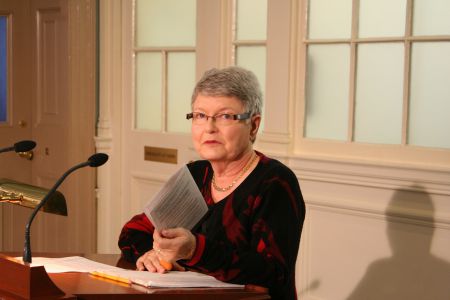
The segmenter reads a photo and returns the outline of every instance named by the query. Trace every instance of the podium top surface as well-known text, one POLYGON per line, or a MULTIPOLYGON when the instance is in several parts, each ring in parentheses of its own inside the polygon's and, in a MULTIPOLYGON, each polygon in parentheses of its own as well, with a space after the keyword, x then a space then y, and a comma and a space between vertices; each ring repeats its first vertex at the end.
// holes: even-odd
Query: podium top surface
MULTIPOLYGON (((226 288, 146 288, 142 286, 131 284, 127 284, 93 276, 87 273, 81 273, 72 272, 68 273, 51 273, 47 275, 55 285, 67 295, 55 299, 143 299, 196 299, 194 300, 209 299, 219 300, 224 299, 271 299, 266 292, 251 288, 242 289, 226 288)), ((110 254, 84 254, 38 253, 34 257, 61 257, 77 255, 85 257, 94 261, 129 269, 133 269, 134 265, 120 259, 120 255, 110 254)), ((8 291, 0 290, 0 298, 7 295, 6 299, 24 299, 22 298, 14 298, 8 291)), ((0 254, 12 257, 22 256, 19 253, 9 252, 0 253, 0 254)), ((1 269, 0 273, 5 274, 1 269)))

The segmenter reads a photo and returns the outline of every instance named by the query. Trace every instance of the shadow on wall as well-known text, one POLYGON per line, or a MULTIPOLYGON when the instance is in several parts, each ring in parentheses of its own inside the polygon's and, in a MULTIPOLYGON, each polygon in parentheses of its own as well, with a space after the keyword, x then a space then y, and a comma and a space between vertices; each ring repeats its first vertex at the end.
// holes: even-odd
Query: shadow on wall
POLYGON ((302 299, 302 297, 308 293, 308 292, 313 291, 318 289, 320 285, 320 281, 317 279, 315 279, 306 287, 298 293, 298 299, 302 299))
POLYGON ((386 210, 387 234, 392 252, 392 256, 375 261, 369 266, 365 275, 347 300, 367 300, 374 299, 393 300, 406 299, 410 300, 439 299, 450 300, 450 263, 433 255, 430 251, 434 228, 434 208, 430 196, 420 187, 414 186, 409 190, 396 190, 386 210), (414 209, 418 208, 429 213, 423 222, 415 224, 403 222, 398 210, 401 206, 414 209))

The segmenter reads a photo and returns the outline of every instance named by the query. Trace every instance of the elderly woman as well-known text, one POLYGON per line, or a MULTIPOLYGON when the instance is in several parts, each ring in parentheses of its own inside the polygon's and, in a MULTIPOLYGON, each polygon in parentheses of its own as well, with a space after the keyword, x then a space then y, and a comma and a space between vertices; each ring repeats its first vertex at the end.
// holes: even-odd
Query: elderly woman
POLYGON ((196 150, 204 160, 192 162, 188 167, 200 190, 209 209, 208 213, 192 231, 181 228, 164 229, 158 232, 144 214, 137 215, 124 226, 119 239, 119 246, 125 259, 135 262, 138 269, 153 272, 165 272, 163 260, 171 262, 175 270, 192 269, 211 275, 220 280, 233 283, 258 285, 269 289, 269 294, 275 299, 295 299, 295 266, 305 213, 305 206, 296 176, 285 165, 254 150, 253 145, 261 120, 262 95, 256 77, 250 71, 237 67, 208 70, 197 84, 192 95, 192 112, 186 115, 192 122, 192 137, 196 150))

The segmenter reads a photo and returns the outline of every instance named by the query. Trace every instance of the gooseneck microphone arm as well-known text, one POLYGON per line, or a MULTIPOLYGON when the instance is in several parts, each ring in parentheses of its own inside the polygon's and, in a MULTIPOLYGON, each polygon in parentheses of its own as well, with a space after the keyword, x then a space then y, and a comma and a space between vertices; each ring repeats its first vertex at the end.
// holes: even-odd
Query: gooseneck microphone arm
POLYGON ((65 179, 69 175, 74 171, 80 168, 88 166, 94 167, 98 167, 104 164, 108 159, 108 155, 102 153, 98 153, 91 156, 87 161, 74 166, 65 172, 54 185, 47 194, 42 200, 34 209, 30 216, 25 228, 25 239, 23 257, 23 263, 32 263, 32 257, 30 243, 30 233, 31 225, 37 213, 44 205, 65 179))

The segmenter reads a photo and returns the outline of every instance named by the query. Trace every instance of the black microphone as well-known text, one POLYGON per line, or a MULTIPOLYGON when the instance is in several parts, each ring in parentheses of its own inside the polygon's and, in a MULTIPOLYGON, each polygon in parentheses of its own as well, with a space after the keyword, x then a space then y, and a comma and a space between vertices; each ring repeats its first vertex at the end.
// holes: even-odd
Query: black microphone
POLYGON ((23 256, 23 263, 32 263, 30 241, 30 232, 31 224, 35 217, 38 211, 43 207, 50 197, 56 190, 69 174, 76 170, 87 166, 94 167, 98 167, 106 163, 108 159, 108 155, 103 153, 98 153, 89 157, 87 161, 74 166, 64 173, 61 177, 49 191, 39 204, 35 207, 26 225, 25 232, 25 240, 23 256))
POLYGON ((4 152, 13 151, 18 152, 16 153, 22 152, 26 152, 32 150, 36 145, 37 144, 33 141, 29 140, 24 140, 16 143, 12 146, 0 149, 0 153, 4 152))

